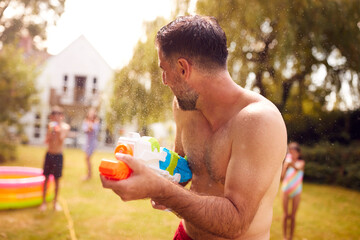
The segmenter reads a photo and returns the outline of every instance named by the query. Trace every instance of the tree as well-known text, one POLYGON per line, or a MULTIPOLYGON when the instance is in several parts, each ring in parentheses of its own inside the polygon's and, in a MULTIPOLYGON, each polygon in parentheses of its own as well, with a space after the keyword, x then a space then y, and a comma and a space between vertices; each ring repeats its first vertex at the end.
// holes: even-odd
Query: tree
POLYGON ((55 24, 63 12, 64 8, 65 0, 2 0, 0 3, 0 42, 3 44, 13 43, 19 37, 23 30, 26 30, 33 39, 35 43, 41 44, 42 41, 46 39, 45 28, 50 24, 55 24))
POLYGON ((14 143, 17 131, 21 126, 19 119, 30 109, 31 105, 35 99, 34 96, 36 92, 34 84, 34 80, 36 75, 35 66, 26 61, 23 56, 21 51, 20 51, 10 44, 6 44, 3 48, 0 54, 0 102, 3 104, 0 104, 0 162, 7 160, 10 158, 14 158, 15 148, 14 143))
MULTIPOLYGON (((301 118, 308 116, 318 119, 332 100, 335 108, 360 108, 360 83, 359 79, 360 61, 360 24, 359 20, 360 10, 356 0, 343 1, 307 0, 286 1, 282 0, 264 1, 227 0, 223 1, 197 0, 197 14, 215 16, 228 36, 229 52, 228 67, 234 81, 243 86, 259 92, 277 105, 287 122, 301 122, 301 118), (322 72, 323 76, 319 79, 313 76, 322 72), (350 99, 351 104, 344 104, 350 99), (344 91, 348 85, 349 92, 344 91), (337 100, 331 99, 334 95, 337 100)), ((144 97, 144 109, 139 112, 141 107, 132 105, 138 96, 148 96, 140 91, 146 92, 145 87, 138 83, 147 74, 151 80, 151 85, 159 83, 160 75, 156 69, 157 58, 154 49, 152 57, 143 58, 141 54, 147 49, 153 48, 153 38, 157 32, 153 30, 147 32, 147 44, 139 42, 130 64, 118 73, 115 81, 124 84, 115 88, 116 94, 123 94, 128 98, 115 97, 113 108, 117 114, 116 118, 130 121, 148 116, 154 120, 145 109, 149 107, 153 110, 157 105, 148 106, 149 101, 144 97), (119 90, 129 85, 131 80, 131 86, 137 85, 134 89, 119 90), (132 106, 126 110, 124 106, 132 106), (122 102, 124 107, 119 107, 122 102), (130 105, 124 103, 130 101, 130 105)), ((189 5, 187 1, 179 4, 174 16, 187 14, 189 5)), ((164 107, 165 111, 156 110, 157 118, 169 110, 164 107)), ((160 27, 154 20, 149 26, 160 27)), ((150 95, 155 93, 148 89, 150 95)), ((165 97, 167 102, 170 97, 165 97)))
MULTIPOLYGON (((111 110, 107 114, 107 122, 109 126, 113 126, 118 123, 122 124, 135 121, 138 127, 144 134, 148 134, 147 131, 149 124, 171 118, 171 111, 173 95, 168 87, 163 85, 161 71, 158 65, 158 60, 157 51, 155 47, 155 38, 158 30, 170 21, 163 18, 158 18, 153 21, 144 23, 146 31, 146 40, 138 42, 135 48, 133 56, 128 65, 123 68, 115 74, 114 81, 114 90, 111 102, 111 110)), ((173 16, 187 14, 190 0, 184 1, 175 1, 176 7, 173 16)))
POLYGON ((165 116, 163 113, 171 111, 171 101, 172 97, 171 92, 167 87, 162 84, 160 68, 158 67, 157 54, 154 44, 156 32, 159 28, 165 24, 165 20, 161 17, 156 20, 147 24, 147 37, 146 41, 139 41, 135 48, 133 57, 128 65, 115 74, 114 83, 114 90, 111 105, 112 110, 108 118, 109 122, 122 124, 136 120, 139 129, 146 129, 149 124, 158 121, 164 120, 165 116))
POLYGON ((229 69, 234 80, 240 84, 256 90, 274 102, 282 112, 308 113, 313 114, 326 105, 330 96, 335 94, 338 99, 336 107, 345 106, 344 88, 350 87, 347 97, 351 96, 352 104, 346 108, 360 108, 359 89, 360 49, 359 45, 360 39, 360 9, 356 0, 343 1, 313 0, 306 0, 286 1, 282 0, 266 1, 257 0, 253 1, 237 0, 220 1, 198 0, 197 5, 198 14, 215 16, 227 34, 229 43, 229 69), (316 82, 312 76, 319 69, 326 69, 326 77, 321 81, 316 82))
POLYGON ((0 2, 0 100, 2 104, 0 104, 0 162, 10 159, 15 157, 16 144, 16 139, 22 128, 20 121, 21 117, 28 111, 35 100, 36 95, 35 80, 37 73, 36 59, 20 50, 17 43, 25 30, 36 44, 30 47, 40 47, 42 41, 46 38, 45 34, 46 26, 55 22, 64 10, 64 4, 65 0, 4 0, 0 2))

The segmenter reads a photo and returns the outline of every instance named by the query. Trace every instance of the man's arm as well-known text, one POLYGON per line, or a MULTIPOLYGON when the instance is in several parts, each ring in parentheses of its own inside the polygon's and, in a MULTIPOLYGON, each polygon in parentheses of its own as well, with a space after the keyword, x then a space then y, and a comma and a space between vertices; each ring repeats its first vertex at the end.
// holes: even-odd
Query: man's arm
POLYGON ((283 181, 283 179, 284 179, 287 168, 287 163, 283 163, 282 168, 281 176, 280 180, 283 181))
POLYGON ((175 152, 184 157, 185 157, 185 154, 183 148, 181 137, 182 127, 183 121, 181 115, 181 111, 179 108, 176 98, 174 96, 173 103, 173 110, 174 118, 176 125, 175 143, 174 150, 175 152))
MULTIPOLYGON (((176 129, 174 145, 174 152, 175 152, 180 155, 180 156, 185 157, 185 155, 182 143, 182 128, 183 120, 181 116, 182 115, 181 112, 182 112, 179 108, 178 103, 176 97, 174 97, 173 102, 173 108, 174 118, 176 125, 176 129)), ((189 180, 189 181, 181 183, 179 183, 179 184, 184 187, 192 180, 189 180)), ((152 205, 156 208, 158 208, 154 206, 155 205, 152 205)))
POLYGON ((246 232, 252 221, 258 209, 261 200, 265 194, 279 169, 286 150, 286 136, 284 127, 278 118, 250 112, 248 119, 233 131, 234 136, 231 156, 226 175, 224 197, 198 195, 173 183, 164 180, 147 169, 137 160, 127 155, 118 155, 119 159, 124 160, 133 170, 133 175, 128 179, 116 182, 107 180, 101 176, 104 187, 112 189, 125 201, 150 197, 159 204, 171 209, 178 215, 199 228, 220 237, 235 238, 246 232))
MULTIPOLYGON (((181 138, 182 126, 182 120, 179 107, 177 101, 176 97, 174 97, 173 100, 173 105, 172 105, 175 123, 176 123, 176 128, 174 146, 174 152, 175 152, 180 155, 180 156, 185 157, 185 153, 184 152, 181 138)), ((160 204, 153 199, 151 199, 151 203, 153 208, 160 210, 164 210, 168 208, 167 207, 163 205, 160 204)), ((182 183, 178 183, 180 186, 185 187, 191 180, 182 183)))

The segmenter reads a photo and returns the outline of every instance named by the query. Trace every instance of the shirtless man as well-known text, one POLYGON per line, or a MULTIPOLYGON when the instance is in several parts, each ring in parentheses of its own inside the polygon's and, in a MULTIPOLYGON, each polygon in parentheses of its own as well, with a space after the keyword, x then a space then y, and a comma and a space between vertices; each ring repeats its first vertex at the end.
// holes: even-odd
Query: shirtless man
POLYGON ((62 175, 63 161, 63 144, 67 134, 70 128, 69 125, 63 122, 63 113, 61 108, 57 106, 53 106, 50 118, 51 121, 48 125, 47 133, 45 143, 48 144, 48 149, 45 157, 43 173, 45 177, 43 188, 43 201, 40 207, 41 212, 42 211, 46 210, 46 200, 47 184, 51 173, 54 176, 55 182, 54 210, 61 210, 61 206, 57 204, 57 199, 59 188, 59 180, 62 175))
POLYGON ((178 17, 159 31, 156 40, 160 67, 163 71, 163 83, 170 87, 175 96, 173 108, 176 127, 175 151, 182 155, 186 155, 193 174, 192 183, 189 190, 160 177, 131 156, 118 154, 117 158, 124 161, 134 170, 128 179, 120 181, 112 181, 101 176, 103 187, 111 189, 125 201, 147 198, 152 199, 153 207, 158 209, 169 208, 182 219, 174 239, 269 239, 273 208, 273 202, 278 190, 283 161, 286 155, 287 143, 287 133, 282 117, 277 108, 269 101, 260 95, 242 88, 232 80, 226 66, 227 57, 226 38, 225 34, 214 18, 195 16, 178 17))

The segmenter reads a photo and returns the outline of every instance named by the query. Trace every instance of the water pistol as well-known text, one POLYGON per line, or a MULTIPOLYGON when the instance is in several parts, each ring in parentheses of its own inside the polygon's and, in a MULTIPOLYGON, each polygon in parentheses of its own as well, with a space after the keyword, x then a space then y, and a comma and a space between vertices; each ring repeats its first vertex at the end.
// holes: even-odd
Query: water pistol
POLYGON ((58 131, 60 128, 59 123, 55 121, 51 121, 48 125, 48 128, 50 132, 58 131))
MULTIPOLYGON (((166 148, 160 147, 159 142, 155 138, 147 136, 141 137, 139 133, 130 132, 127 136, 119 138, 114 153, 119 153, 128 154, 140 160, 142 160, 145 165, 153 170, 160 175, 172 181, 181 183, 189 181, 192 177, 192 173, 188 165, 187 159, 180 156, 176 153, 166 148)), ((124 162, 117 160, 102 159, 99 169, 100 173, 110 179, 115 180, 120 180, 128 178, 131 174, 132 171, 124 162)))

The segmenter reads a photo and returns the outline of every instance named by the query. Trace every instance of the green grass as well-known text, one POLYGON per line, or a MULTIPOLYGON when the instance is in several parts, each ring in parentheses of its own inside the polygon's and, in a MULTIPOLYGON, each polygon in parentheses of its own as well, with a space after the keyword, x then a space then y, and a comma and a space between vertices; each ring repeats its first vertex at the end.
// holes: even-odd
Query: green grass
MULTIPOLYGON (((296 232, 295 240, 314 239, 327 239, 356 240, 360 240, 360 193, 339 187, 313 184, 304 184, 303 192, 301 197, 301 201, 296 218, 296 232)), ((281 239, 282 233, 282 210, 280 194, 279 193, 274 204, 274 216, 271 231, 271 239, 281 239)))
MULTIPOLYGON (((100 163, 101 158, 113 158, 113 153, 97 152, 92 157, 94 176, 92 180, 84 183, 81 179, 86 173, 84 155, 81 150, 73 149, 66 149, 64 153, 64 169, 61 181, 60 198, 62 204, 68 207, 77 239, 95 240, 100 239, 104 240, 111 239, 171 239, 180 220, 171 213, 152 209, 149 200, 143 200, 124 203, 112 191, 102 188, 97 169, 100 163)), ((297 224, 295 238, 301 240, 323 239, 360 240, 360 193, 337 187, 311 184, 305 184, 301 202, 297 217, 297 224)), ((64 211, 60 212, 54 212, 50 209, 44 212, 39 212, 37 208, 30 208, 14 210, 6 210, 0 211, 0 239, 32 240, 51 239, 57 240, 70 239, 69 223, 64 211)), ((8 165, 42 167, 45 151, 45 147, 20 146, 18 150, 19 161, 5 163, 8 165)), ((273 223, 271 230, 271 240, 282 239, 281 219, 282 213, 280 193, 275 200, 273 223)))

